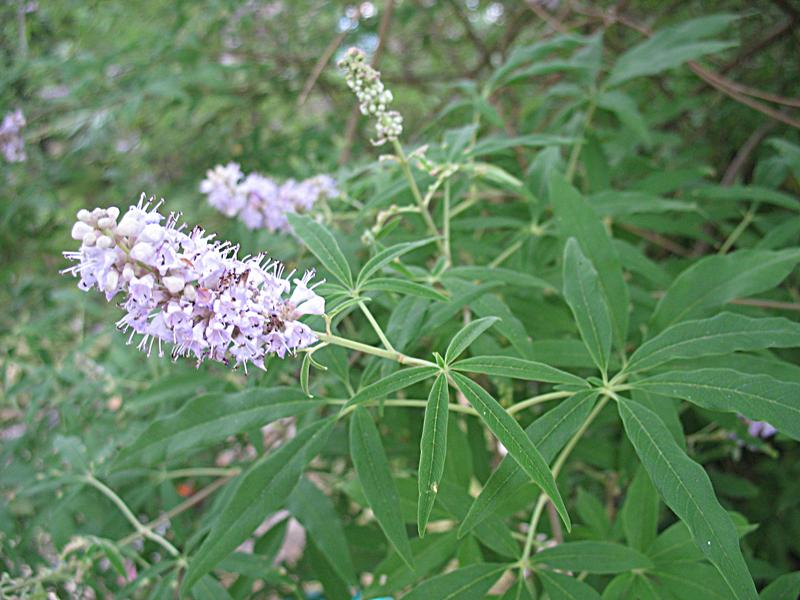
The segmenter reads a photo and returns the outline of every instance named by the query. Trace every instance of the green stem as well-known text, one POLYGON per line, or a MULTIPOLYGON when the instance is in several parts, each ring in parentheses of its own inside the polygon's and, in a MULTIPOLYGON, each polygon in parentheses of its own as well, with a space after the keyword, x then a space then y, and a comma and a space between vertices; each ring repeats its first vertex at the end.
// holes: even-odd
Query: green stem
POLYGON ((585 115, 581 130, 581 137, 575 141, 572 148, 565 177, 567 182, 571 183, 575 174, 578 160, 580 156, 584 143, 584 137, 590 126, 596 107, 596 102, 594 94, 591 99, 585 115))
POLYGON ((560 391, 538 395, 524 400, 509 407, 506 412, 512 415, 535 405, 553 400, 570 397, 574 395, 576 392, 560 391))
MULTIPOLYGON (((599 414, 611 398, 609 395, 605 395, 589 414, 583 423, 564 447, 553 465, 552 471, 554 479, 557 478, 567 459, 590 425, 599 414)), ((530 521, 522 557, 519 561, 521 576, 524 576, 524 571, 528 566, 537 526, 548 498, 543 492, 538 499, 530 521)))
POLYGON ((489 264, 489 268, 495 268, 502 264, 506 259, 512 255, 521 247, 523 243, 523 239, 519 239, 508 247, 489 264))
MULTIPOLYGON (((362 406, 377 405, 379 404, 384 406, 395 407, 420 408, 423 409, 427 407, 427 400, 417 399, 387 399, 385 400, 374 400, 365 402, 362 406)), ((455 403, 448 403, 448 411, 473 416, 479 416, 478 412, 471 407, 465 406, 455 403)), ((334 405, 345 405, 350 400, 346 399, 324 399, 325 404, 334 405)))
POLYGON ((314 335, 323 342, 339 346, 388 359, 406 365, 437 367, 435 363, 429 361, 408 356, 396 350, 386 350, 378 348, 331 334, 320 332, 314 332, 314 335))
POLYGON ((154 532, 139 521, 124 501, 110 488, 97 479, 91 474, 86 474, 81 480, 90 485, 99 491, 114 503, 138 533, 147 538, 160 545, 165 549, 174 557, 178 557, 180 553, 169 541, 154 532))
POLYGON ((443 206, 443 237, 444 253, 446 264, 448 267, 452 265, 452 258, 450 240, 450 182, 448 178, 445 182, 443 206))
POLYGON ((758 207, 758 203, 753 203, 741 221, 724 242, 718 252, 719 255, 723 255, 727 253, 739 238, 753 220, 755 216, 758 207))
POLYGON ((200 467, 192 468, 180 469, 158 473, 161 480, 197 477, 230 477, 239 474, 241 470, 237 468, 200 467))
POLYGON ((430 214, 411 171, 408 160, 398 139, 392 140, 397 157, 406 178, 424 221, 429 230, 437 239, 437 245, 444 254, 444 247, 438 230, 430 214))
POLYGON ((368 320, 384 346, 389 351, 396 352, 396 351, 375 319, 371 312, 363 301, 359 300, 357 304, 368 320))

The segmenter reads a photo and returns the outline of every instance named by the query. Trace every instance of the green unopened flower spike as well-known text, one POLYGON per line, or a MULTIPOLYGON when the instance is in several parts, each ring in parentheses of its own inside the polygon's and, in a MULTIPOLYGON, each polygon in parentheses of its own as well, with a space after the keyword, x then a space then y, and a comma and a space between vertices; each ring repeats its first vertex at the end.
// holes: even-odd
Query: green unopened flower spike
POLYGON ((345 80, 349 88, 354 91, 358 100, 361 113, 366 116, 374 116, 377 138, 372 144, 381 145, 388 141, 396 140, 402 133, 403 117, 398 111, 388 110, 389 104, 393 101, 393 96, 390 90, 386 89, 380 78, 380 73, 367 63, 365 52, 352 46, 346 53, 343 59, 339 61, 339 67, 345 71, 345 80))

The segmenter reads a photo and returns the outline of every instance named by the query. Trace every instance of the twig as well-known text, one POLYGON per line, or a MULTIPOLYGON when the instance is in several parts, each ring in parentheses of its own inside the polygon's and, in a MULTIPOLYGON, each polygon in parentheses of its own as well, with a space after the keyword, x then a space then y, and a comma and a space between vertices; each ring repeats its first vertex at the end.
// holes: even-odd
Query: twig
POLYGON ((347 35, 348 31, 345 29, 336 36, 330 43, 318 60, 308 78, 298 99, 297 103, 298 107, 303 106, 312 90, 317 80, 335 52, 347 35))
POLYGON ((624 223, 616 223, 619 227, 667 250, 674 254, 684 257, 690 257, 692 252, 669 239, 657 233, 624 223))
POLYGON ((753 132, 739 150, 731 162, 722 178, 721 183, 724 186, 729 186, 733 184, 741 170, 747 163, 751 155, 764 139, 767 135, 775 126, 774 121, 768 121, 755 130, 753 132))

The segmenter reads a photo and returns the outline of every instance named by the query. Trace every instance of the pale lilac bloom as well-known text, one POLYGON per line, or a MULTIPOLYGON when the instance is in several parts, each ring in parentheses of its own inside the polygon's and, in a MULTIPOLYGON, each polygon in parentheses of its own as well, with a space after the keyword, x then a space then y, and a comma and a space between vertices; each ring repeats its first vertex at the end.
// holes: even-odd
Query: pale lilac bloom
POLYGON ((115 208, 80 211, 71 236, 82 243, 79 251, 63 253, 77 264, 65 271, 80 277, 79 287, 84 290, 95 288, 105 293, 109 301, 119 292, 125 296, 120 305, 127 313, 117 322, 120 329, 131 330, 129 344, 135 335, 142 335, 138 347, 149 354, 155 343, 161 356, 163 342, 172 344, 172 357, 193 355, 199 363, 206 359, 246 366, 248 362, 264 369, 264 358, 273 353, 282 358, 314 343, 317 339, 313 331, 299 320, 303 315, 324 315, 325 303, 309 284, 314 274, 312 270, 292 280, 293 273, 284 276, 282 264, 262 256, 237 258, 238 247, 215 240, 198 227, 187 233, 174 213, 165 218, 158 211, 160 204, 154 205, 143 197, 137 205, 131 207, 118 223, 119 210, 115 208))
POLYGON ((213 169, 207 170, 206 179, 200 183, 200 191, 208 196, 209 203, 227 216, 231 217, 236 215, 245 207, 246 199, 239 189, 239 185, 242 178, 242 173, 239 165, 232 162, 225 166, 218 165, 213 169))
POLYGON ((26 159, 24 140, 22 136, 22 130, 26 124, 25 118, 21 110, 17 110, 7 113, 0 124, 0 150, 8 162, 24 162, 26 159))
POLYGON ((745 421, 748 425, 748 432, 751 436, 765 439, 773 436, 777 433, 777 429, 765 421, 754 421, 746 418, 745 421))
POLYGON ((200 191, 208 195, 209 203, 229 217, 238 216, 249 229, 265 229, 271 232, 290 232, 287 214, 310 212, 321 198, 332 198, 339 195, 335 180, 330 175, 320 175, 301 181, 290 179, 281 184, 269 177, 256 173, 252 173, 243 178, 240 168, 237 164, 231 163, 224 167, 220 165, 208 171, 206 179, 201 183, 200 191))

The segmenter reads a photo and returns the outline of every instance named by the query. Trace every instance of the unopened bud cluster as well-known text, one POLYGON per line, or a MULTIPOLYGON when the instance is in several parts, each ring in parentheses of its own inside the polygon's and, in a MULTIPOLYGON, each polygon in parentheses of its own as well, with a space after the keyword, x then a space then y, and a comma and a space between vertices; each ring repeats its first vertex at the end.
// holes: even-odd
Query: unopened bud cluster
POLYGON ((366 116, 374 116, 377 136, 374 144, 379 145, 397 139, 402 133, 402 116, 398 111, 387 110, 393 99, 391 91, 385 88, 380 78, 380 73, 370 66, 363 51, 353 47, 348 50, 338 66, 345 71, 345 80, 348 86, 356 95, 361 113, 366 116))
POLYGON ((244 176, 239 165, 234 162, 225 166, 219 165, 207 171, 206 178, 200 183, 200 191, 208 196, 209 203, 228 217, 239 217, 249 229, 266 229, 270 231, 290 231, 287 214, 309 212, 321 198, 333 198, 339 195, 335 180, 330 175, 319 175, 299 182, 292 179, 280 184, 268 177, 255 173, 244 176))
POLYGON ((11 162, 22 162, 26 160, 24 141, 22 137, 22 130, 26 124, 25 118, 21 110, 17 110, 7 113, 0 124, 0 149, 6 161, 11 162))
POLYGON ((165 217, 157 211, 160 205, 146 200, 144 196, 122 216, 116 207, 80 210, 71 236, 82 243, 78 251, 64 253, 66 258, 77 263, 64 271, 80 277, 79 287, 84 290, 99 289, 110 300, 119 293, 124 295, 121 307, 127 312, 117 324, 122 331, 131 330, 129 344, 137 334, 143 336, 138 347, 149 355, 155 341, 161 357, 163 341, 172 344, 172 357, 193 355, 199 363, 207 359, 246 367, 249 362, 263 369, 266 355, 275 354, 281 358, 315 342, 316 337, 310 328, 298 320, 305 314, 324 314, 324 300, 309 286, 313 270, 290 283, 293 272, 284 277, 282 264, 262 256, 237 258, 238 246, 215 240, 198 226, 188 232, 175 213, 165 217))

